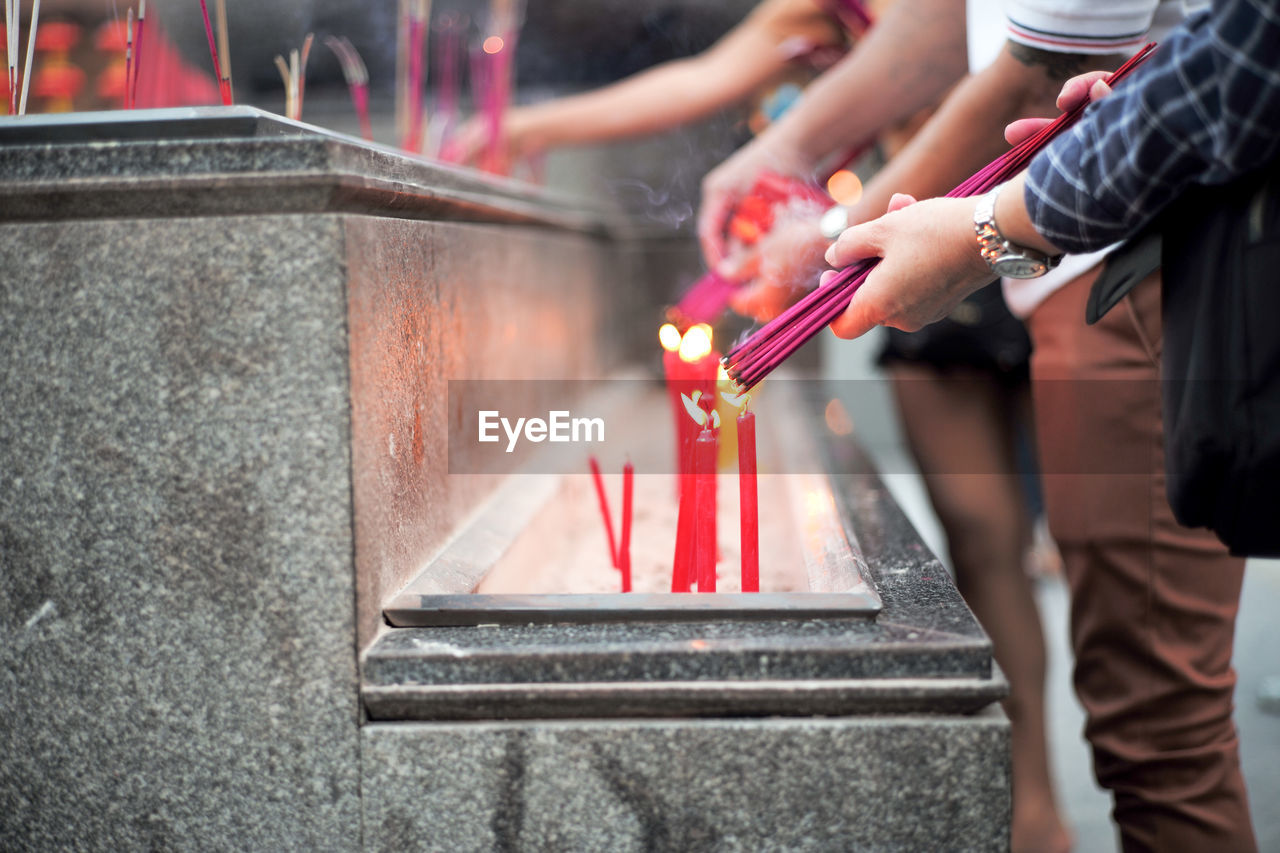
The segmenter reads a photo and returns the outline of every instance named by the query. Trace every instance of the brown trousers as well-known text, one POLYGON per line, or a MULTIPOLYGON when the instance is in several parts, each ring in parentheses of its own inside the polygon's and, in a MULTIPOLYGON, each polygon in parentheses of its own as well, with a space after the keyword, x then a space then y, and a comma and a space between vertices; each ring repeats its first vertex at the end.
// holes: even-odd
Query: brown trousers
POLYGON ((1158 368, 1161 338, 1159 273, 1142 282, 1095 326, 1085 325, 1084 308, 1095 273, 1086 274, 1049 297, 1027 320, 1035 348, 1032 360, 1033 393, 1049 524, 1062 553, 1071 596, 1070 632, 1075 656, 1074 686, 1087 715, 1085 734, 1091 744, 1097 781, 1113 793, 1113 813, 1125 851, 1256 851, 1232 716, 1235 673, 1231 666, 1234 628, 1243 576, 1243 561, 1230 556, 1212 533, 1178 526, 1166 500, 1158 368))

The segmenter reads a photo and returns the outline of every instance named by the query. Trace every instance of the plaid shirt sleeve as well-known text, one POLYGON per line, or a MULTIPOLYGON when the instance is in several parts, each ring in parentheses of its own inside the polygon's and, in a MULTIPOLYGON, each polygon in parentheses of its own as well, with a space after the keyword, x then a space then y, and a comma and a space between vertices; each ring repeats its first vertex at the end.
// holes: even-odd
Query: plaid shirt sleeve
POLYGON ((1084 118, 1033 160, 1028 171, 1025 200, 1031 220, 1041 234, 1068 252, 1086 252, 1123 239, 1140 228, 1191 184, 1219 184, 1267 163, 1280 152, 1280 0, 1215 0, 1210 12, 1191 17, 1170 36, 1136 73, 1109 97, 1089 107, 1084 118))

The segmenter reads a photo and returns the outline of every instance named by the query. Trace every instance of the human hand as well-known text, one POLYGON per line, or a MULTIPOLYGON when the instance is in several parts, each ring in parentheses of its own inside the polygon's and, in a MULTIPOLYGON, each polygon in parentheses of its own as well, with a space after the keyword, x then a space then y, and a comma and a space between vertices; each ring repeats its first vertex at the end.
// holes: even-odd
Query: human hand
POLYGON ((445 161, 474 166, 481 165, 496 165, 504 170, 511 164, 540 153, 546 147, 534 137, 527 108, 514 107, 506 111, 501 122, 495 150, 490 155, 490 128, 485 115, 475 115, 468 119, 449 140, 441 156, 445 161))
MULTIPOLYGON (((826 262, 839 269, 865 258, 878 257, 882 259, 854 295, 848 309, 830 325, 836 335, 843 338, 856 338, 880 324, 912 332, 949 314, 965 297, 995 278, 978 251, 973 225, 974 198, 939 198, 917 203, 912 197, 896 193, 890 201, 888 213, 875 220, 846 229, 826 252, 826 262)), ((833 270, 822 275, 823 285, 836 274, 833 270)))
MULTIPOLYGON (((1065 82, 1056 102, 1057 107, 1064 111, 1072 109, 1086 100, 1096 101, 1110 94, 1111 90, 1107 82, 1112 72, 1102 71, 1092 71, 1071 78, 1065 82)), ((1034 134, 1054 120, 1046 118, 1028 118, 1015 121, 1006 126, 1004 136, 1009 145, 1016 145, 1034 134)))
POLYGON ((749 192, 762 172, 769 171, 779 176, 803 178, 807 177, 808 168, 795 156, 770 143, 767 132, 740 149, 704 177, 701 187, 702 199, 698 215, 697 230, 705 262, 709 268, 717 268, 725 259, 729 251, 726 228, 735 208, 749 192))
POLYGON ((817 283, 819 275, 828 267, 822 255, 830 242, 822 236, 818 224, 821 211, 808 205, 779 215, 771 231, 753 247, 727 259, 718 269, 726 278, 744 283, 731 299, 731 306, 739 313, 762 322, 770 321, 817 283))

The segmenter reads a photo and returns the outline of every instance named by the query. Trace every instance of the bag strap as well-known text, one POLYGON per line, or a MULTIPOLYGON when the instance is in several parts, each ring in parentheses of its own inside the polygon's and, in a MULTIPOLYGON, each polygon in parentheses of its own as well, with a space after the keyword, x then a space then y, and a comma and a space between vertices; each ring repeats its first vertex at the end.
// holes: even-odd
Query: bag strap
POLYGON ((1096 323, 1128 294, 1136 284, 1144 279, 1161 265, 1162 237, 1159 216, 1151 224, 1122 244, 1107 256, 1102 270, 1093 283, 1086 307, 1086 323, 1092 325, 1096 323))

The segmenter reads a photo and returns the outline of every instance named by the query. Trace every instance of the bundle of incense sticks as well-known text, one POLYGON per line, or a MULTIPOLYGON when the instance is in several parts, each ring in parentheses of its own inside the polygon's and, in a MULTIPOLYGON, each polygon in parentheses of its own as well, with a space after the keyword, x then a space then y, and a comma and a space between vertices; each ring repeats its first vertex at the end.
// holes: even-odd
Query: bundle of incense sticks
POLYGON ((368 75, 366 65, 347 37, 326 36, 325 42, 338 58, 360 125, 363 139, 373 141, 368 99, 368 75))
POLYGON ((218 4, 219 34, 222 44, 218 44, 207 8, 206 0, 199 0, 215 75, 223 103, 228 106, 232 104, 232 90, 229 63, 229 47, 226 43, 226 21, 225 0, 217 0, 218 4), (227 60, 227 67, 223 67, 223 60, 227 60))
POLYGON ((471 63, 473 100, 485 121, 487 145, 481 165, 487 171, 494 173, 506 173, 509 164, 502 162, 502 127, 506 109, 511 97, 513 62, 521 13, 516 0, 491 0, 488 34, 473 54, 471 63))
POLYGON ((465 27, 466 18, 452 12, 441 17, 436 26, 432 51, 434 86, 436 94, 434 132, 430 147, 432 153, 447 161, 457 159, 450 151, 450 141, 459 119, 458 84, 458 66, 460 55, 461 34, 465 27))
POLYGON ((283 81, 286 95, 285 116, 290 119, 301 120, 303 98, 305 91, 305 74, 310 51, 314 40, 314 33, 307 33, 301 50, 295 49, 291 50, 288 62, 280 55, 276 55, 274 61, 283 81))
POLYGON ((10 115, 25 115, 40 11, 40 0, 34 0, 32 8, 28 37, 27 51, 22 73, 18 72, 20 41, 19 37, 20 17, 20 0, 6 0, 5 11, 5 23, 8 91, 9 97, 7 108, 10 115))
MULTIPOLYGON (((788 357, 844 312, 856 291, 880 260, 869 257, 843 269, 828 283, 812 291, 731 351, 723 361, 728 374, 738 388, 745 390, 755 386, 788 357)), ((1060 115, 1057 119, 998 158, 946 195, 953 198, 974 196, 990 190, 1021 172, 1050 141, 1080 118, 1090 100, 1086 97, 1084 101, 1060 115)), ((1133 56, 1107 79, 1111 85, 1118 84, 1156 49, 1153 42, 1133 56)))

